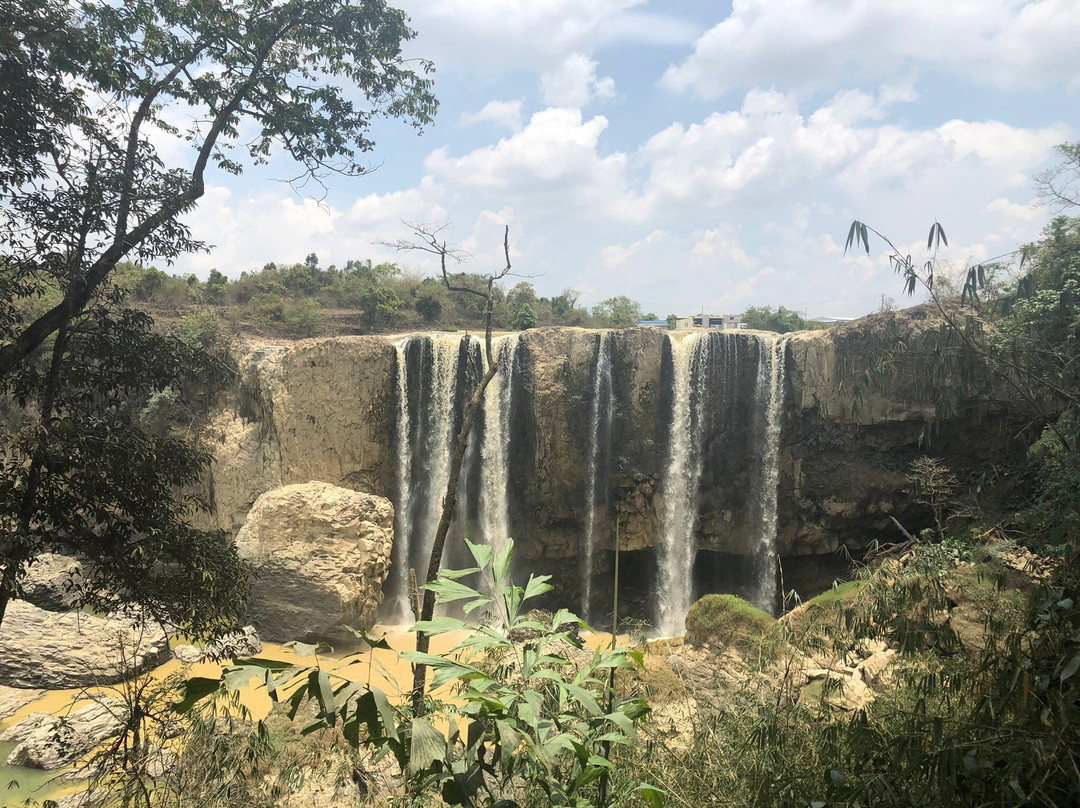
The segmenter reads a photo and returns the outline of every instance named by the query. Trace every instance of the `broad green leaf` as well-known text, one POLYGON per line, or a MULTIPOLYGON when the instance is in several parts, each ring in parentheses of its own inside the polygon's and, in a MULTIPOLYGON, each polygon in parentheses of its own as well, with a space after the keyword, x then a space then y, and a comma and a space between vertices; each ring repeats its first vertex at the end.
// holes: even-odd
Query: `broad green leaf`
POLYGON ((1064 682, 1073 676, 1080 668, 1080 654, 1076 654, 1064 667, 1060 675, 1060 681, 1064 682))
POLYGON ((434 761, 444 759, 446 752, 446 739, 433 725, 423 718, 414 718, 411 724, 412 733, 411 738, 409 769, 410 773, 414 775, 428 770, 434 761))
POLYGON ((640 783, 636 789, 649 804, 653 808, 665 808, 667 800, 667 792, 662 789, 647 783, 640 783))
POLYGON ((219 691, 223 683, 221 679, 214 679, 203 677, 194 677, 185 681, 183 685, 183 697, 173 704, 173 710, 179 713, 185 713, 192 709, 197 703, 219 691))
POLYGON ((384 734, 388 737, 394 740, 398 740, 399 736, 397 725, 397 713, 390 704, 388 698, 382 690, 378 688, 371 688, 371 693, 379 715, 382 725, 384 734))
POLYGON ((513 552, 513 541, 507 540, 495 552, 491 563, 491 567, 496 589, 497 590, 509 580, 509 575, 513 552))
POLYGON ((336 718, 337 704, 329 676, 326 671, 320 669, 311 672, 309 676, 309 691, 314 694, 323 714, 330 725, 334 725, 336 718))
MULTIPOLYGON (((554 590, 554 587, 548 583, 552 576, 548 575, 530 576, 526 585, 522 599, 525 600, 545 594, 554 590)), ((558 624, 553 623, 553 627, 558 624)))
POLYGON ((469 625, 463 621, 449 616, 441 616, 428 621, 419 621, 413 625, 412 631, 422 631, 431 636, 435 636, 449 632, 468 629, 469 625))
POLYGON ((325 643, 310 644, 292 641, 285 643, 284 647, 292 650, 296 656, 302 658, 319 654, 327 654, 332 653, 332 648, 325 643))
POLYGON ((562 683, 559 687, 566 690, 569 693, 593 716, 601 716, 603 712, 596 700, 594 694, 582 687, 571 683, 562 683))
POLYGON ((434 592, 440 603, 444 604, 466 599, 477 599, 483 596, 478 591, 457 581, 441 578, 431 583, 425 584, 422 588, 434 592))
POLYGON ((492 555, 492 546, 484 544, 475 544, 465 538, 465 542, 472 556, 476 562, 478 568, 484 569, 489 565, 492 555))
POLYGON ((498 739, 507 754, 514 754, 516 751, 521 741, 521 734, 515 727, 512 722, 506 720, 496 719, 494 722, 498 739))
POLYGON ((385 638, 385 636, 376 638, 364 630, 355 628, 347 625, 343 627, 358 638, 362 640, 368 645, 370 649, 389 650, 393 650, 385 638))
POLYGON ((633 720, 639 719, 648 714, 652 709, 648 703, 644 698, 636 697, 632 697, 619 702, 617 709, 618 711, 633 720))
POLYGON ((494 601, 488 597, 481 597, 464 604, 462 608, 465 615, 469 615, 476 610, 490 605, 494 601))

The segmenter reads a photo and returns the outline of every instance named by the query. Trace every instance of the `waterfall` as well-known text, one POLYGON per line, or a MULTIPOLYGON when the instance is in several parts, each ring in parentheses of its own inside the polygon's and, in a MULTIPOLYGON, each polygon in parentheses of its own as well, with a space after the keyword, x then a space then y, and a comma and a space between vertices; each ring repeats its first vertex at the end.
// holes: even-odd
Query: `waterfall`
POLYGON ((397 484, 395 538, 393 549, 394 583, 394 603, 387 610, 387 620, 410 622, 411 617, 409 569, 414 569, 421 580, 426 576, 433 540, 441 515, 442 503, 450 473, 452 448, 455 435, 455 411, 461 337, 435 337, 423 335, 403 338, 395 343, 398 361, 396 385, 398 405, 395 439, 397 454, 397 484), (421 353, 419 366, 414 372, 411 385, 409 369, 410 354, 421 353))
POLYGON ((598 489, 602 487, 602 499, 600 504, 606 507, 609 501, 609 474, 600 472, 610 470, 601 468, 601 450, 610 454, 610 442, 614 411, 614 397, 611 359, 613 335, 610 331, 600 332, 593 381, 590 426, 589 454, 585 504, 586 520, 582 590, 580 616, 589 622, 592 599, 592 585, 595 550, 595 533, 598 489))
POLYGON ((481 451, 480 529, 483 541, 496 548, 501 546, 510 535, 508 495, 511 397, 513 388, 514 368, 519 339, 517 333, 496 339, 493 345, 493 353, 499 365, 499 372, 486 389, 483 402, 483 439, 481 451))
POLYGON ((691 603, 692 587, 691 579, 696 549, 695 535, 698 487, 702 471, 702 447, 705 419, 702 411, 706 402, 705 387, 707 380, 704 365, 708 357, 709 333, 700 332, 688 334, 670 334, 666 336, 672 358, 672 388, 668 456, 661 484, 663 495, 663 520, 658 544, 659 590, 655 628, 663 637, 682 634, 684 619, 691 603))
POLYGON ((397 484, 394 533, 396 538, 392 546, 392 564, 395 572, 394 583, 394 601, 388 612, 389 623, 401 623, 409 621, 412 611, 409 602, 409 582, 408 573, 409 545, 412 532, 411 519, 412 458, 411 435, 412 420, 409 415, 408 388, 408 371, 406 348, 410 338, 395 341, 396 362, 395 371, 397 407, 395 446, 397 457, 397 484))
POLYGON ((753 602, 755 606, 769 613, 776 613, 781 595, 778 588, 776 562, 777 507, 778 503, 780 418, 783 403, 785 359, 787 340, 758 336, 758 369, 755 390, 759 429, 757 440, 759 466, 754 488, 758 533, 753 552, 755 576, 753 602))

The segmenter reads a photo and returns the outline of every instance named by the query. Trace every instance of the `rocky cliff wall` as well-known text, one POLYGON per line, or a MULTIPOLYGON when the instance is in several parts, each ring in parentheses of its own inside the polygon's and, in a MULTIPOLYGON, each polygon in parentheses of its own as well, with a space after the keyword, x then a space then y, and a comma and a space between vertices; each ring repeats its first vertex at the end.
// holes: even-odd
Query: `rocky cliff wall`
MULTIPOLYGON (((918 454, 929 423, 945 399, 963 395, 945 383, 930 392, 902 384, 870 387, 863 374, 872 349, 896 342, 898 329, 909 337, 940 328, 940 324, 918 312, 887 320, 873 317, 826 331, 794 334, 786 341, 784 405, 781 416, 778 550, 785 558, 826 554, 842 545, 857 552, 873 541, 897 538, 891 515, 916 531, 929 516, 911 502, 905 479, 907 463, 918 454)), ((395 428, 397 408, 396 351, 388 338, 364 337, 323 339, 254 347, 244 360, 238 404, 217 416, 209 430, 216 450, 213 484, 219 526, 237 530, 257 496, 273 487, 316 480, 394 498, 397 494, 395 428)), ((571 328, 539 328, 520 334, 510 399, 506 492, 510 531, 519 545, 519 555, 537 569, 567 571, 566 562, 581 558, 583 536, 592 506, 586 503, 595 375, 602 331, 571 328)), ((663 506, 662 480, 668 453, 672 363, 667 334, 656 328, 615 331, 610 339, 614 405, 609 444, 601 449, 609 506, 593 521, 601 568, 618 518, 623 550, 650 552, 656 546, 663 506)), ((750 552, 758 536, 747 502, 755 495, 752 468, 761 449, 751 437, 759 414, 752 392, 763 336, 743 331, 714 346, 704 387, 709 398, 697 509, 696 545, 719 567, 750 552)), ((988 424, 959 420, 942 424, 938 445, 970 458, 990 431, 988 424)), ((464 478, 480 480, 481 452, 474 451, 464 478)), ((468 391, 458 390, 457 409, 468 391)))

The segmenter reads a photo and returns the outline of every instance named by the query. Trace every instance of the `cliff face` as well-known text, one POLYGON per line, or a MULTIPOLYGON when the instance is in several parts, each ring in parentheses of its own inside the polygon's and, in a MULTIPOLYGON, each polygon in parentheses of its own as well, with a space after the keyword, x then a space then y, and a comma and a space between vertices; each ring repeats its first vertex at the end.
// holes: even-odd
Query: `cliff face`
MULTIPOLYGON (((570 328, 541 328, 522 333, 518 339, 506 397, 505 465, 493 470, 504 478, 505 523, 530 567, 567 576, 567 562, 579 561, 589 520, 601 568, 618 519, 621 549, 649 553, 657 544, 664 516, 664 485, 672 443, 673 363, 670 337, 658 328, 609 332, 611 422, 597 422, 598 361, 604 332, 570 328)), ((857 552, 874 540, 898 538, 891 515, 915 531, 928 521, 906 492, 906 466, 918 453, 926 425, 947 397, 962 412, 961 391, 945 382, 929 392, 896 384, 870 389, 863 375, 871 350, 896 341, 898 329, 909 336, 934 332, 941 324, 912 314, 903 319, 872 318, 825 331, 790 335, 783 350, 784 398, 780 418, 777 550, 796 567, 813 568, 810 558, 845 546, 857 552)), ((399 509, 398 352, 387 338, 363 337, 313 340, 254 348, 244 360, 238 405, 214 419, 211 429, 217 459, 212 476, 219 526, 236 531, 259 494, 276 486, 315 480, 389 497, 399 509)), ((762 402, 755 388, 765 348, 774 337, 740 332, 728 336, 714 335, 694 376, 694 428, 701 431, 695 541, 717 567, 752 552, 760 530, 753 504, 760 488, 762 402)), ((488 403, 466 464, 462 532, 469 534, 491 506, 492 462, 482 435, 496 417, 488 403)), ((937 449, 970 456, 989 427, 960 421, 943 423, 937 449)), ((456 385, 446 394, 458 418, 476 374, 465 371, 471 351, 461 351, 461 366, 443 384, 456 385)), ((431 462, 422 453, 431 436, 414 436, 413 478, 431 462)), ((438 381, 431 372, 425 385, 409 393, 412 408, 422 407, 438 381)), ((417 368, 407 368, 406 386, 425 376, 417 368)), ((406 357, 432 355, 431 349, 402 353, 406 357)), ((437 335, 430 340, 461 340, 457 336, 437 335)))

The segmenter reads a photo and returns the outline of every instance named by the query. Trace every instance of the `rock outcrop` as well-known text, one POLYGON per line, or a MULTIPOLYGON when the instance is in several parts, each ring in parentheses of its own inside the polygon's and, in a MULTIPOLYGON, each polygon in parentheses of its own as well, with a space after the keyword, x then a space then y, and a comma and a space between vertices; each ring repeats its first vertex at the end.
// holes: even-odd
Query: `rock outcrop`
POLYGON ((169 653, 167 637, 160 627, 131 618, 119 616, 103 618, 77 612, 61 613, 48 612, 23 601, 10 601, 0 632, 0 684, 22 688, 70 688, 113 683, 123 680, 129 674, 157 664, 167 658, 169 653))
POLYGON ((66 611, 72 608, 78 600, 78 588, 82 579, 80 562, 73 557, 50 553, 45 553, 36 557, 26 570, 25 576, 20 583, 22 599, 40 608, 52 611, 66 611))
POLYGON ((277 487, 258 498, 236 540, 240 552, 255 568, 248 616, 263 638, 275 641, 349 637, 343 626, 369 629, 382 598, 382 585, 389 567, 393 534, 393 507, 388 499, 317 482, 277 487))
MULTIPOLYGON (((575 603, 580 583, 567 565, 579 560, 590 513, 594 513, 595 573, 610 579, 615 523, 619 523, 627 596, 646 598, 638 583, 651 581, 664 507, 663 483, 670 438, 672 360, 667 333, 655 327, 608 332, 576 328, 536 328, 519 334, 509 398, 505 509, 520 563, 531 571, 555 574, 564 600, 575 603), (609 342, 614 402, 604 501, 586 504, 594 381, 602 338, 609 342)), ((833 554, 842 546, 856 555, 873 542, 900 539, 893 516, 914 532, 928 525, 930 513, 908 493, 909 461, 925 452, 930 423, 937 423, 932 452, 961 467, 1002 450, 993 426, 1007 419, 1007 404, 948 377, 915 384, 908 378, 873 386, 866 381, 869 358, 900 344, 928 346, 944 326, 926 307, 907 311, 870 317, 824 331, 786 335, 783 358, 786 381, 780 423, 777 547, 783 560, 785 583, 806 595, 828 585, 845 563, 833 554), (980 423, 947 416, 975 408, 987 417, 980 423)), ((368 337, 309 340, 256 347, 242 363, 242 386, 234 408, 216 417, 209 432, 217 447, 212 483, 219 527, 236 531, 259 495, 276 487, 315 480, 391 498, 397 496, 397 354, 390 339, 368 337)), ((755 393, 762 347, 776 336, 742 331, 713 340, 706 377, 697 386, 708 401, 694 541, 699 551, 697 591, 741 591, 733 586, 759 539, 755 479, 762 406, 755 393)), ((467 454, 453 544, 478 523, 484 418, 478 419, 476 449, 467 454)), ((431 370, 408 367, 410 405, 431 406, 431 370)), ((474 375, 461 362, 452 410, 459 419, 474 375)), ((414 479, 410 490, 433 500, 442 496, 437 484, 421 485, 414 479)), ((416 338, 460 342, 471 337, 442 334, 416 338)), ((430 362, 431 349, 407 354, 430 362)))
POLYGON ((56 716, 49 713, 33 713, 0 735, 0 743, 13 743, 17 744, 6 760, 7 764, 47 770, 59 769, 72 764, 104 740, 119 733, 126 725, 127 709, 121 699, 105 698, 90 705, 62 716, 56 716))

